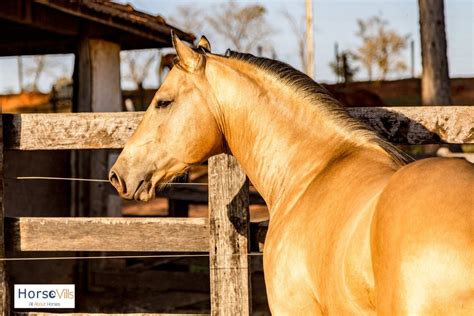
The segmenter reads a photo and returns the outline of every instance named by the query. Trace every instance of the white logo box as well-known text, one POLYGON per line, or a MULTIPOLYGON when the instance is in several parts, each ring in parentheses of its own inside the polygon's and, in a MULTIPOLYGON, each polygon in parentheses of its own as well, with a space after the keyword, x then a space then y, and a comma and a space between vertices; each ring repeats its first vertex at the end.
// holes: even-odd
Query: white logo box
POLYGON ((14 284, 14 308, 26 308, 30 309, 51 308, 75 308, 75 284, 14 284))

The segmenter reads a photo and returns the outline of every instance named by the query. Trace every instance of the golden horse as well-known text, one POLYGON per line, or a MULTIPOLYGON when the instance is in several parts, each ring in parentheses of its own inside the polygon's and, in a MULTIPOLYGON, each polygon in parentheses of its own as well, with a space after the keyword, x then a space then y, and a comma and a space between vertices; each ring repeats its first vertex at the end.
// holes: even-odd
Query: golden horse
POLYGON ((474 167, 468 162, 458 159, 427 159, 407 164, 403 154, 346 114, 338 102, 324 89, 305 75, 281 62, 230 51, 225 55, 212 54, 209 42, 203 37, 194 49, 172 36, 179 60, 156 94, 137 129, 126 145, 110 173, 110 180, 123 198, 147 201, 154 196, 156 187, 168 182, 194 164, 199 164, 213 155, 226 152, 234 155, 268 205, 270 212, 269 228, 264 248, 264 271, 270 309, 274 315, 442 315, 474 315, 474 167))

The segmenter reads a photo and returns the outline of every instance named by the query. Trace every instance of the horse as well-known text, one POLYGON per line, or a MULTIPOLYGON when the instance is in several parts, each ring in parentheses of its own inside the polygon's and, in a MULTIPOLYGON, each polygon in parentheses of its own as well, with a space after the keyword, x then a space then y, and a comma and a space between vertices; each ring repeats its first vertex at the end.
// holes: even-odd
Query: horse
POLYGON ((228 153, 234 155, 252 183, 267 203, 270 214, 269 228, 264 246, 264 272, 269 306, 273 315, 374 315, 419 314, 472 315, 474 311, 474 226, 473 201, 474 167, 462 159, 434 158, 413 162, 395 147, 349 116, 338 102, 323 88, 306 75, 281 62, 229 50, 223 55, 211 53, 210 42, 204 36, 194 48, 171 35, 179 59, 157 92, 137 129, 127 142, 109 174, 110 182, 123 198, 147 201, 154 197, 155 190, 186 171, 190 166, 201 163, 213 155, 228 153))

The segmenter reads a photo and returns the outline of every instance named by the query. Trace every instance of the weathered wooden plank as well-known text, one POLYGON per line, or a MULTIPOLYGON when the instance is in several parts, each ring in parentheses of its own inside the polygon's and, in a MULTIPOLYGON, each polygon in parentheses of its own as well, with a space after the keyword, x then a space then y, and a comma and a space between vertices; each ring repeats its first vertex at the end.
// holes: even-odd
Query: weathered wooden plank
POLYGON ((86 218, 23 217, 19 218, 6 218, 7 248, 16 251, 128 251, 149 252, 153 251, 188 252, 207 252, 209 248, 209 229, 208 220, 204 218, 104 218, 86 218))
MULTIPOLYGON (((123 112, 121 113, 79 113, 45 114, 19 114, 13 115, 5 114, 5 148, 17 150, 75 149, 122 148, 141 120, 143 112, 123 112)), ((416 144, 439 143, 474 143, 474 106, 439 106, 421 107, 412 107, 356 108, 348 108, 349 112, 352 116, 365 122, 389 140, 398 143, 416 144)))
MULTIPOLYGON (((4 223, 4 159, 3 126, 3 120, 0 116, 0 258, 5 257, 5 246, 4 223)), ((5 261, 1 261, 0 264, 0 315, 2 316, 10 314, 9 313, 8 284, 7 285, 6 270, 6 265, 5 261)), ((0 110, 1 113, 1 107, 0 110)))
POLYGON ((474 106, 431 106, 429 107, 395 107, 373 108, 350 108, 349 113, 354 117, 366 123, 383 137, 394 143, 403 144, 421 144, 444 143, 463 144, 474 143, 474 106))
POLYGON ((209 212, 210 234, 210 254, 211 308, 211 315, 251 315, 251 287, 248 250, 249 252, 249 193, 249 181, 234 157, 224 154, 209 158, 209 212))
POLYGON ((136 128, 142 117, 143 113, 139 112, 119 112, 117 113, 62 113, 40 114, 4 114, 6 135, 5 143, 5 147, 9 149, 22 150, 31 150, 76 149, 122 148, 127 140, 136 128))
POLYGON ((61 313, 29 312, 16 312, 12 315, 19 316, 56 316, 54 315, 63 316, 205 316, 210 314, 174 314, 152 313, 125 313, 127 314, 121 313, 61 313))

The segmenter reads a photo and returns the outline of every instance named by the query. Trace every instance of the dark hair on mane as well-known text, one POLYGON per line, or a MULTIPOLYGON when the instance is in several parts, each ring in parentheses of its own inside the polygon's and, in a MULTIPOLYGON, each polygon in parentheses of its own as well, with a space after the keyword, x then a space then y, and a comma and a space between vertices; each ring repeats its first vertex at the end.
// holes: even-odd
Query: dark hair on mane
POLYGON ((225 56, 229 58, 243 61, 251 64, 276 76, 281 80, 293 86, 304 93, 312 94, 317 93, 323 98, 327 97, 331 105, 337 105, 338 108, 342 107, 337 100, 332 97, 329 91, 317 83, 305 74, 297 70, 288 64, 283 62, 263 57, 257 57, 251 54, 235 52, 231 50, 227 50, 225 56))
POLYGON ((409 156, 390 143, 380 137, 365 125, 350 116, 343 105, 339 101, 335 99, 327 89, 317 83, 308 76, 289 65, 283 62, 262 57, 257 57, 251 54, 235 52, 229 49, 225 53, 224 57, 245 62, 269 73, 288 85, 295 88, 302 96, 311 102, 319 105, 340 123, 347 127, 350 132, 361 135, 365 139, 379 146, 398 164, 403 165, 412 160, 409 156))

